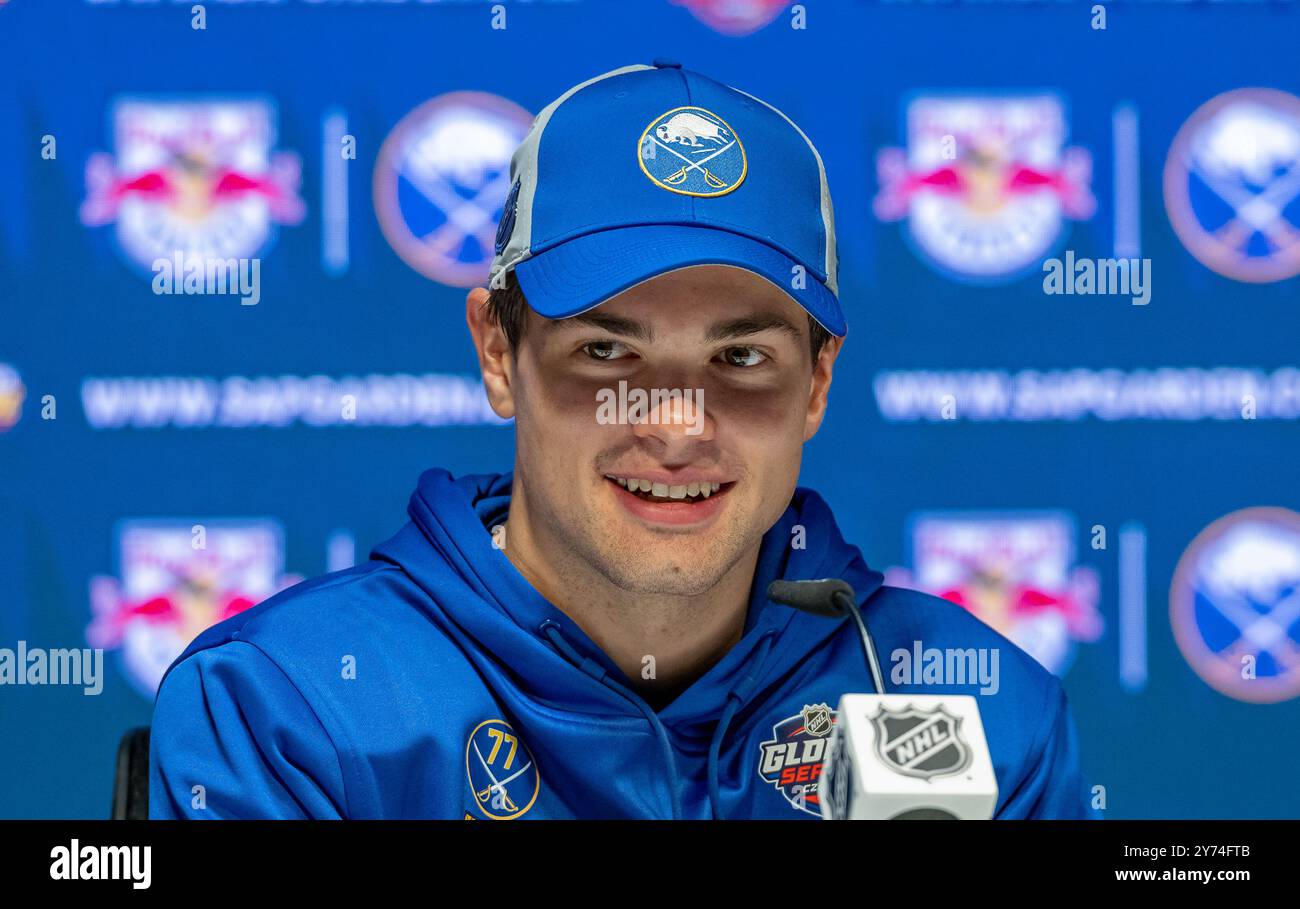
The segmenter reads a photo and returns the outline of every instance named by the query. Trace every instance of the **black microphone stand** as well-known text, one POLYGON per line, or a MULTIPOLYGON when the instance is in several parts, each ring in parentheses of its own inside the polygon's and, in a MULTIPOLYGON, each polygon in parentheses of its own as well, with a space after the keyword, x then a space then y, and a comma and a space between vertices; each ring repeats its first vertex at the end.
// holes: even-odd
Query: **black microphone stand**
POLYGON ((839 618, 846 614, 852 617, 857 626, 872 682, 878 694, 886 694, 883 675, 874 642, 861 613, 852 587, 842 579, 826 579, 791 581, 777 580, 770 583, 767 594, 771 601, 822 617, 839 618))

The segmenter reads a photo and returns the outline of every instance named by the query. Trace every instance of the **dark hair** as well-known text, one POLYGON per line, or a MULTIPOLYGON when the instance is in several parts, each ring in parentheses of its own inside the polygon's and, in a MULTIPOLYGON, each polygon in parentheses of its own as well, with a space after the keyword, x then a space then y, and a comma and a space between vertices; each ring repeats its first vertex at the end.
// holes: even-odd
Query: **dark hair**
MULTIPOLYGON (((504 331, 512 351, 516 350, 523 335, 528 307, 527 301, 514 273, 510 271, 506 274, 503 286, 491 288, 485 306, 491 319, 504 331)), ((809 314, 810 346, 812 358, 815 363, 822 348, 832 335, 809 314)))

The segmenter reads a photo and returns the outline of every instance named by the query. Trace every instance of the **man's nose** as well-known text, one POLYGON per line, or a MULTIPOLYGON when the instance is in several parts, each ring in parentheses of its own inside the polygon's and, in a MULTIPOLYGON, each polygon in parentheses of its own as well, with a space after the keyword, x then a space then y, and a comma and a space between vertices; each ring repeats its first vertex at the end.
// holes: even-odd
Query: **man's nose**
POLYGON ((694 443, 713 441, 715 425, 708 411, 703 388, 668 389, 660 388, 646 388, 647 402, 643 419, 630 421, 633 433, 639 438, 655 439, 669 448, 688 447, 694 443))

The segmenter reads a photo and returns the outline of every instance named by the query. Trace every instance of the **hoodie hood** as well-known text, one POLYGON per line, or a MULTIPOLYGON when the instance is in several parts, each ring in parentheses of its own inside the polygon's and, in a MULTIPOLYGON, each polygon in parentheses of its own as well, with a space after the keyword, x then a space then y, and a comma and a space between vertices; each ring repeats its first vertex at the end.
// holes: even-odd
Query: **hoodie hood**
MULTIPOLYGON (((503 673, 533 698, 562 709, 580 712, 637 712, 624 696, 609 688, 609 680, 630 688, 628 680, 613 662, 569 617, 539 594, 494 543, 491 528, 506 521, 510 498, 512 474, 453 476, 444 469, 432 469, 423 473, 407 508, 412 523, 375 550, 372 557, 397 563, 429 597, 429 608, 451 634, 490 659, 496 672, 503 673)), ((835 577, 849 581, 862 604, 882 586, 883 575, 868 568, 857 548, 845 542, 825 501, 814 491, 798 488, 785 512, 762 540, 742 639, 715 665, 658 714, 660 721, 677 728, 716 723, 731 693, 742 686, 754 694, 787 675, 812 650, 836 632, 842 621, 804 614, 767 600, 766 589, 772 580, 835 577), (791 547, 795 525, 802 526, 803 549, 791 547)))

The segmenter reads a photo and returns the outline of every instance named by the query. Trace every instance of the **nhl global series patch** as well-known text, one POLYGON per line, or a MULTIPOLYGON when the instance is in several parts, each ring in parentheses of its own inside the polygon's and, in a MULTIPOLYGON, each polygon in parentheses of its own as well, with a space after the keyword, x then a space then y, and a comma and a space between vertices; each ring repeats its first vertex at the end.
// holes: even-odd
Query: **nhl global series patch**
POLYGON ((759 777, 777 788, 794 808, 820 818, 819 783, 828 742, 836 722, 836 712, 825 703, 804 706, 799 713, 777 722, 773 727, 773 738, 760 744, 761 753, 759 777))

